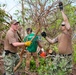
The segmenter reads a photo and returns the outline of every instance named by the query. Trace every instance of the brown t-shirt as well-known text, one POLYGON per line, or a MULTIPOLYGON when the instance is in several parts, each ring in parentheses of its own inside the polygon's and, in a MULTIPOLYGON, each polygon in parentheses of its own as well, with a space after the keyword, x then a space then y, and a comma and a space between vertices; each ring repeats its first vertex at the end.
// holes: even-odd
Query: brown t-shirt
POLYGON ((4 46, 4 50, 8 50, 15 53, 17 52, 17 47, 15 47, 11 44, 18 41, 18 37, 16 32, 15 32, 10 29, 9 31, 8 29, 8 31, 5 38, 4 46))
POLYGON ((72 43, 71 38, 72 40, 71 34, 72 36, 72 30, 70 29, 68 30, 66 30, 59 35, 57 36, 56 41, 58 41, 58 49, 60 54, 71 54, 72 52, 72 43))

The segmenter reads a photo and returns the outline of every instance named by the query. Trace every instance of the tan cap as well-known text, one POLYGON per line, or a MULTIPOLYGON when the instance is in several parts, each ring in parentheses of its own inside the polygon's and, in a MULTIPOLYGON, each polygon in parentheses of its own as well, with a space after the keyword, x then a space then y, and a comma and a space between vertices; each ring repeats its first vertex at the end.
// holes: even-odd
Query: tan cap
POLYGON ((16 20, 12 20, 10 24, 12 24, 17 25, 15 24, 20 23, 16 20))

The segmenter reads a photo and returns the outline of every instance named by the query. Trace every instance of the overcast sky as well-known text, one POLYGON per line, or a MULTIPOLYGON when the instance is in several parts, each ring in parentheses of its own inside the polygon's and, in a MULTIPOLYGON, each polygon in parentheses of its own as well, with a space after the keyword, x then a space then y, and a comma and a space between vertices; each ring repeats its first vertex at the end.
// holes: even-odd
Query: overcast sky
MULTIPOLYGON (((20 9, 19 5, 20 6, 18 2, 20 0, 0 0, 0 4, 7 4, 6 8, 3 8, 7 11, 5 12, 9 12, 13 17, 14 15, 12 14, 16 11, 15 10, 20 9)), ((73 5, 76 5, 76 0, 72 0, 75 2, 73 5)))
POLYGON ((18 0, 0 0, 0 4, 7 4, 5 8, 2 8, 6 10, 5 11, 9 13, 13 16, 15 16, 12 14, 16 11, 15 10, 19 9, 19 5, 18 0))

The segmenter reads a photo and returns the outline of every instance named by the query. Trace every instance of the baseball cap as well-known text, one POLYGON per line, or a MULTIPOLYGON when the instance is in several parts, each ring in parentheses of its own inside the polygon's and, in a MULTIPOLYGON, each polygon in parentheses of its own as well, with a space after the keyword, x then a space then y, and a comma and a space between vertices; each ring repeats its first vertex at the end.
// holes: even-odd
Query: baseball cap
POLYGON ((11 24, 15 25, 19 23, 20 22, 16 20, 12 20, 11 23, 11 24))

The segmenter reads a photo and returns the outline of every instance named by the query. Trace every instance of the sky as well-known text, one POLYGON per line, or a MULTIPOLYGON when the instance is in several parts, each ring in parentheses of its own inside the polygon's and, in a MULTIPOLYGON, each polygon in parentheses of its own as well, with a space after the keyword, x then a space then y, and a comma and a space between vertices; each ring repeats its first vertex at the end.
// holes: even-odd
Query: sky
MULTIPOLYGON (((20 0, 0 0, 0 4, 6 4, 8 5, 4 8, 2 8, 6 10, 5 11, 12 15, 14 18, 15 14, 14 16, 15 10, 20 9, 20 6, 18 2, 20 0)), ((73 0, 75 3, 71 4, 74 5, 76 6, 76 1, 76 0, 73 0)))
POLYGON ((14 16, 15 10, 19 9, 19 5, 20 6, 18 2, 18 0, 0 0, 0 4, 7 4, 6 7, 2 8, 3 9, 8 13, 12 15, 13 16, 14 16))

